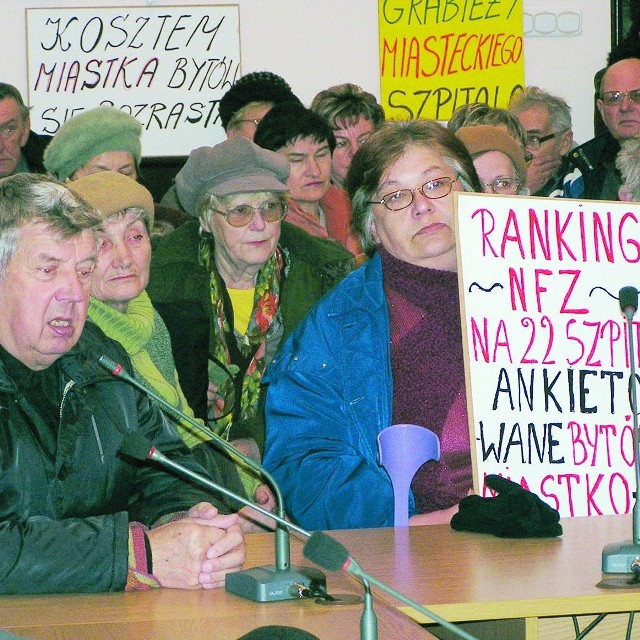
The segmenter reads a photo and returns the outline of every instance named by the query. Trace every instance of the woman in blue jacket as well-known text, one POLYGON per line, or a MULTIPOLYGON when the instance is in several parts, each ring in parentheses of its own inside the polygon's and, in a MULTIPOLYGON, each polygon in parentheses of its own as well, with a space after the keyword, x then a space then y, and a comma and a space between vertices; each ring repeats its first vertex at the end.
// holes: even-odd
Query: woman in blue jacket
POLYGON ((411 502, 412 524, 447 522, 472 485, 468 424, 466 414, 454 226, 453 191, 482 191, 468 151, 453 134, 433 121, 389 122, 371 136, 354 157, 346 182, 354 213, 353 223, 366 249, 374 253, 370 261, 343 280, 336 288, 321 300, 285 344, 264 377, 269 386, 266 405, 267 430, 265 464, 281 485, 287 510, 293 519, 309 530, 393 526, 393 494, 390 479, 377 460, 377 434, 392 423, 418 423, 434 431, 441 440, 441 461, 424 465, 413 478, 411 502))

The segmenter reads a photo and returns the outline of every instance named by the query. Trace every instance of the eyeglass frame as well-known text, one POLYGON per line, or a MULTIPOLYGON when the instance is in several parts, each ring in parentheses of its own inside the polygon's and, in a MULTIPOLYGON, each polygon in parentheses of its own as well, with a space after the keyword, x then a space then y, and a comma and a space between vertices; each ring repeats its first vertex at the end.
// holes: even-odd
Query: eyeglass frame
POLYGON ((280 201, 272 201, 263 204, 259 207, 255 207, 247 204, 237 205, 228 211, 221 210, 211 207, 210 209, 212 212, 220 214, 226 221, 229 225, 235 228, 242 228, 248 226, 252 221, 257 213, 260 215, 265 223, 273 223, 280 222, 287 216, 288 208, 286 204, 280 201), (239 207, 249 207, 252 211, 252 216, 243 224, 239 225, 235 225, 228 220, 232 210, 239 207), (262 213, 263 207, 267 204, 271 204, 273 203, 278 204, 282 209, 280 217, 276 220, 267 220, 262 213))
POLYGON ((387 210, 395 212, 404 210, 412 205, 415 199, 415 192, 418 191, 425 197, 430 200, 437 200, 448 196, 451 192, 453 187, 453 183, 460 178, 460 174, 456 174, 454 178, 448 176, 444 176, 428 180, 423 184, 412 189, 407 188, 399 189, 384 195, 380 200, 367 202, 370 204, 383 204, 387 210), (424 190, 425 185, 441 180, 450 180, 449 189, 445 194, 435 197, 430 196, 425 193, 424 190), (402 191, 408 191, 411 195, 411 201, 406 205, 397 209, 392 209, 385 201, 386 198, 402 191))
POLYGON ((258 118, 254 119, 241 119, 236 121, 239 123, 252 123, 257 127, 261 121, 261 119, 256 119, 258 118))
POLYGON ((605 106, 619 106, 623 104, 626 97, 628 97, 633 104, 640 105, 640 87, 626 92, 614 90, 615 91, 607 91, 600 94, 599 98, 605 106), (609 98, 605 97, 612 94, 616 94, 622 97, 619 102, 608 102, 609 98), (632 96, 635 95, 635 98, 632 96))
POLYGON ((519 190, 521 186, 520 181, 516 178, 505 177, 503 178, 495 178, 492 182, 488 183, 481 182, 482 187, 490 187, 493 194, 496 195, 516 195, 519 190), (502 181, 509 181, 515 183, 516 187, 515 193, 509 194, 500 193, 495 190, 495 183, 502 181))
POLYGON ((534 150, 538 150, 544 142, 545 142, 561 134, 558 132, 551 132, 553 133, 544 136, 540 136, 535 134, 531 134, 527 133, 527 143, 524 148, 529 148, 534 150), (534 144, 533 140, 537 140, 534 144))

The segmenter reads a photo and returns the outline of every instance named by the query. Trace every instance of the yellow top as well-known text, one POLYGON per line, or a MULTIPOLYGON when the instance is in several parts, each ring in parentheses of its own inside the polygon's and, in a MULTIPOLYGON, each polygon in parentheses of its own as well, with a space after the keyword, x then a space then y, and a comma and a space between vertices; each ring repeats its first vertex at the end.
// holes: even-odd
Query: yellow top
POLYGON ((234 319, 234 329, 243 335, 246 334, 253 309, 254 296, 255 292, 255 288, 249 289, 227 289, 232 304, 234 319))

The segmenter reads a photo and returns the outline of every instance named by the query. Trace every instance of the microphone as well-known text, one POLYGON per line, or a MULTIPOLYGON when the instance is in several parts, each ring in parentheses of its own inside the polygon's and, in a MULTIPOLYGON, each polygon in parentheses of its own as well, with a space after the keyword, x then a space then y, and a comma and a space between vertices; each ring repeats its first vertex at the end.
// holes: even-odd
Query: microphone
MULTIPOLYGON (((226 495, 274 520, 279 525, 275 531, 275 565, 255 568, 227 574, 225 581, 226 590, 251 600, 261 602, 285 600, 299 598, 298 592, 307 590, 314 592, 319 588, 326 589, 326 578, 321 572, 305 567, 291 567, 290 562, 290 530, 294 530, 307 537, 311 534, 286 521, 282 493, 274 478, 260 465, 209 429, 180 411, 155 392, 148 388, 126 372, 123 367, 103 354, 98 360, 99 364, 113 375, 122 379, 153 399, 172 416, 187 423, 225 451, 232 457, 240 460, 268 482, 274 491, 277 503, 277 516, 253 503, 202 477, 197 481, 226 495)), ((172 465, 176 464, 165 457, 172 465)), ((143 459, 147 457, 148 447, 143 459)), ((176 467, 171 468, 178 471, 176 467)))
POLYGON ((373 606, 373 598, 369 582, 365 579, 361 579, 364 589, 364 605, 360 623, 360 634, 361 640, 378 640, 378 621, 373 606))
POLYGON ((637 311, 638 305, 638 291, 635 287, 629 286, 619 289, 619 303, 621 311, 626 317, 630 322, 637 311))
MULTIPOLYGON (((619 289, 619 306, 626 319, 629 349, 630 377, 629 381, 630 399, 630 406, 632 415, 633 437, 633 443, 635 458, 635 466, 636 486, 633 494, 635 499, 633 510, 633 540, 619 543, 610 543, 605 546, 602 553, 602 573, 613 573, 617 574, 634 573, 636 578, 640 577, 640 504, 638 500, 638 493, 640 486, 640 469, 638 423, 638 410, 636 380, 635 345, 632 321, 638 307, 638 290, 630 285, 619 289)), ((634 579, 632 584, 637 585, 634 579)))
POLYGON ((467 640, 478 640, 474 636, 455 625, 440 617, 364 571, 358 563, 352 558, 344 545, 322 532, 315 532, 310 535, 303 548, 303 553, 306 558, 325 569, 332 571, 344 571, 358 578, 368 587, 368 582, 407 605, 423 615, 431 619, 460 638, 467 640))
MULTIPOLYGON (((164 467, 208 489, 221 493, 247 506, 272 519, 280 525, 309 538, 310 533, 285 519, 268 511, 213 481, 172 460, 159 451, 148 439, 137 433, 129 433, 123 438, 120 448, 120 452, 140 461, 152 460, 164 467)), ((321 589, 326 592, 326 578, 322 572, 310 567, 298 567, 293 571, 300 576, 294 576, 292 571, 276 572, 277 581, 272 576, 274 567, 262 567, 248 570, 258 574, 262 581, 258 595, 263 597, 259 601, 263 602, 299 598, 300 589, 307 588, 313 593, 321 589)), ((236 574, 226 574, 225 584, 229 577, 236 574)), ((247 580, 242 579, 238 582, 242 586, 247 580)), ((242 574, 247 572, 234 572, 242 574)), ((228 585, 224 584, 228 591, 228 585)))
POLYGON ((167 457, 161 452, 147 438, 137 433, 133 432, 125 435, 121 443, 119 451, 128 456, 140 461, 152 460, 169 469, 211 490, 219 492, 252 508, 282 525, 288 527, 306 537, 310 537, 310 533, 294 524, 289 522, 253 503, 249 500, 235 493, 223 486, 199 474, 167 457))

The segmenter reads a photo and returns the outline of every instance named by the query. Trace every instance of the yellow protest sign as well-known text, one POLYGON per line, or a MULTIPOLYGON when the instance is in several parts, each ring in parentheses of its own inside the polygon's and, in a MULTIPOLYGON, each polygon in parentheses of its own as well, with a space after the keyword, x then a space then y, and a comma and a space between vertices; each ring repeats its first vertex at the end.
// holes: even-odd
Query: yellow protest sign
POLYGON ((417 118, 447 121, 456 109, 464 104, 480 102, 499 107, 506 107, 513 92, 524 86, 523 16, 522 0, 379 0, 379 22, 381 97, 387 118, 399 120, 417 118))

